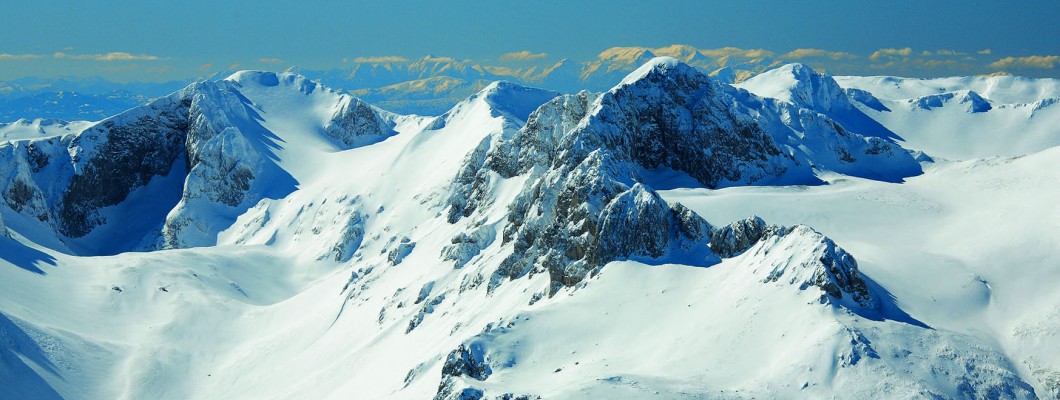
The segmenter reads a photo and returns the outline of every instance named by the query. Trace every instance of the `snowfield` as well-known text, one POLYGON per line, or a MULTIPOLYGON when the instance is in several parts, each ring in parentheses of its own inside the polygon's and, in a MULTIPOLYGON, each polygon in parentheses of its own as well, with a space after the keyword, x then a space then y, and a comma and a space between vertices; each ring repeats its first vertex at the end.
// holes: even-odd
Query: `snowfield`
POLYGON ((1060 91, 1055 80, 1005 77, 924 80, 827 76, 793 63, 729 87, 670 57, 651 58, 605 93, 563 94, 496 81, 437 117, 396 115, 293 74, 242 71, 223 80, 201 82, 149 104, 97 122, 19 121, 0 130, 0 399, 354 398, 359 399, 433 399, 1060 398, 1060 169, 1060 91))

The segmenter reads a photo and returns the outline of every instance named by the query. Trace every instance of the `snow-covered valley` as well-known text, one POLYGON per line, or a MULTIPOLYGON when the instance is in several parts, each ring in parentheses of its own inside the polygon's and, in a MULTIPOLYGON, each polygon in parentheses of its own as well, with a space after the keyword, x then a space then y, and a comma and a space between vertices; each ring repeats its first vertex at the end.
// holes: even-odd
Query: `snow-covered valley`
POLYGON ((496 81, 438 117, 393 114, 294 74, 242 71, 223 80, 202 82, 103 121, 60 124, 29 120, 0 129, 0 398, 275 398, 440 399, 587 398, 1060 398, 1060 197, 1060 93, 1055 79, 977 78, 932 81, 826 76, 794 63, 730 86, 670 57, 652 58, 603 93, 558 93, 496 81))

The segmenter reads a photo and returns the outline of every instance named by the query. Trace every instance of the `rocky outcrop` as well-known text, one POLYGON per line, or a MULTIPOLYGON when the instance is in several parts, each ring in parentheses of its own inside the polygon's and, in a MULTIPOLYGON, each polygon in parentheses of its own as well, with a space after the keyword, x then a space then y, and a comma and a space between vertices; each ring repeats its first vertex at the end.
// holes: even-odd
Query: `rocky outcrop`
POLYGON ((458 377, 464 376, 481 381, 487 379, 493 371, 487 362, 483 349, 473 345, 461 344, 458 348, 449 353, 443 365, 442 372, 443 376, 458 377))
POLYGON ((190 102, 189 112, 191 121, 186 136, 187 158, 187 175, 180 202, 166 219, 157 248, 181 248, 212 244, 216 239, 216 235, 243 212, 263 198, 279 198, 294 190, 295 183, 289 174, 275 164, 273 150, 277 146, 275 135, 260 125, 261 118, 247 99, 238 92, 236 83, 228 81, 196 83, 176 94, 190 102))
POLYGON ((864 276, 859 272, 856 260, 848 253, 822 234, 805 225, 798 225, 790 228, 771 226, 765 228, 757 242, 746 251, 747 256, 758 259, 759 263, 771 267, 756 271, 757 276, 764 283, 782 283, 794 286, 801 290, 813 288, 820 291, 819 299, 821 303, 832 304, 855 310, 879 310, 881 298, 871 290, 864 276))
POLYGON ((757 216, 753 216, 746 219, 734 222, 713 232, 711 235, 710 247, 714 253, 721 257, 726 258, 732 257, 741 253, 757 243, 765 232, 766 228, 765 222, 757 216))
POLYGON ((364 227, 365 219, 359 212, 353 212, 351 217, 347 220, 341 231, 340 236, 331 249, 331 256, 334 261, 344 262, 350 260, 354 254, 360 247, 364 239, 365 234, 364 227))
POLYGON ((984 98, 974 91, 968 90, 963 91, 947 92, 925 96, 908 100, 907 101, 918 108, 925 110, 929 110, 942 107, 956 103, 956 106, 962 106, 965 111, 969 113, 974 113, 987 112, 993 108, 989 101, 984 98))
POLYGON ((697 254, 699 265, 713 258, 706 246, 710 228, 698 215, 684 207, 671 206, 646 185, 630 182, 628 171, 601 151, 593 154, 568 173, 566 168, 551 172, 517 198, 509 210, 508 224, 502 236, 505 243, 513 243, 513 252, 502 262, 490 281, 490 289, 495 288, 505 280, 518 278, 538 268, 548 272, 551 282, 551 294, 563 286, 574 286, 609 261, 625 259, 660 260, 669 256, 697 254))
POLYGON ((396 134, 393 128, 393 123, 388 119, 383 117, 384 112, 354 97, 345 97, 337 107, 331 118, 324 126, 324 132, 344 149, 360 147, 379 142, 396 134))
POLYGON ((491 226, 481 226, 468 233, 462 232, 451 238, 450 244, 443 247, 440 254, 443 260, 448 261, 454 261, 454 268, 460 268, 466 264, 488 246, 493 243, 496 233, 491 226))
MULTIPOLYGON (((733 256, 758 240, 763 224, 758 220, 723 230, 715 241, 711 226, 685 207, 668 205, 650 187, 659 175, 683 175, 706 187, 769 183, 818 183, 809 167, 840 162, 863 165, 859 158, 870 152, 881 157, 910 158, 879 138, 867 139, 847 131, 824 115, 790 105, 799 118, 781 117, 774 105, 717 82, 690 67, 662 57, 640 68, 607 93, 596 95, 582 93, 557 97, 538 108, 515 135, 486 138, 467 158, 454 182, 448 202, 448 221, 455 223, 492 203, 493 179, 527 175, 525 186, 509 207, 502 243, 512 245, 512 252, 489 279, 490 292, 506 280, 538 272, 548 272, 553 293, 561 287, 575 285, 607 262, 624 259, 660 260, 673 256, 703 265, 717 259, 705 245, 713 241, 725 256, 733 256), (833 158, 818 162, 799 150, 815 139, 812 145, 827 148, 833 158), (805 143, 791 131, 807 132, 805 143)), ((831 94, 845 97, 841 90, 831 94)))
POLYGON ((79 239, 107 220, 100 213, 101 209, 122 203, 132 192, 144 187, 155 178, 167 176, 180 167, 185 150, 184 139, 188 124, 188 102, 177 96, 170 96, 110 118, 77 133, 43 139, 12 141, 0 146, 0 175, 7 184, 0 193, 6 206, 15 212, 37 219, 60 236, 69 239, 79 239))
POLYGON ((408 237, 403 237, 397 245, 397 246, 390 250, 387 256, 388 262, 392 265, 398 265, 412 252, 416 245, 414 241, 413 243, 408 237))
POLYGON ((447 356, 442 368, 442 378, 434 400, 474 400, 481 399, 485 396, 482 390, 467 386, 460 378, 465 378, 480 381, 486 380, 492 374, 492 369, 488 363, 483 348, 473 344, 462 344, 447 356))
POLYGON ((406 334, 411 332, 419 326, 427 315, 434 313, 436 307, 440 305, 446 298, 446 293, 442 293, 426 301, 420 299, 417 304, 422 302, 422 306, 412 318, 407 327, 405 332, 406 334))
MULTIPOLYGON (((149 196, 171 204, 152 207, 173 212, 151 217, 160 219, 152 232, 124 232, 127 241, 129 235, 159 235, 155 247, 168 248, 213 244, 218 233, 237 216, 262 198, 283 196, 294 189, 294 180, 275 164, 272 149, 276 148, 275 136, 260 125, 260 117, 248 100, 237 91, 238 83, 228 81, 198 82, 172 95, 112 117, 79 132, 58 137, 10 142, 0 146, 0 177, 6 178, 0 193, 6 206, 19 213, 44 221, 65 240, 75 242, 103 224, 117 221, 108 221, 99 211, 123 203, 132 193, 144 188, 154 179, 182 173, 178 179, 166 180, 167 187, 155 189, 149 196)), ((93 248, 89 245, 85 251, 107 253, 132 250, 128 248, 93 248)))
POLYGON ((58 228, 62 235, 75 238, 84 236, 96 226, 104 222, 98 214, 98 209, 119 204, 136 188, 144 186, 155 176, 166 176, 173 168, 174 164, 184 153, 185 133, 189 127, 188 111, 192 101, 183 98, 168 98, 145 108, 125 113, 118 118, 109 119, 76 135, 69 145, 74 173, 61 199, 58 209, 58 228))

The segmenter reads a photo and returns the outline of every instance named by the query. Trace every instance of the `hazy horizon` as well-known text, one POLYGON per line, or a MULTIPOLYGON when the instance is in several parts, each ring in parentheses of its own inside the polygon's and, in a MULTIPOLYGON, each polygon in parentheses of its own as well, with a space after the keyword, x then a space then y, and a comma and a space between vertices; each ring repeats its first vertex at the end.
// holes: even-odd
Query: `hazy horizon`
POLYGON ((1060 37, 1060 26, 1053 20, 1060 10, 1060 3, 1044 1, 1013 4, 980 1, 952 4, 903 1, 881 5, 862 3, 822 4, 816 7, 777 1, 730 4, 686 2, 664 6, 627 1, 563 3, 559 2, 519 3, 477 1, 448 4, 336 4, 325 2, 252 5, 195 1, 167 4, 150 4, 121 0, 106 8, 67 0, 9 5, 9 15, 30 17, 10 19, 0 38, 0 81, 31 77, 51 78, 63 76, 100 77, 110 80, 153 82, 202 78, 221 71, 239 69, 285 70, 292 67, 314 70, 349 69, 359 60, 414 60, 427 55, 450 57, 478 65, 516 66, 551 65, 564 58, 579 62, 594 62, 600 53, 614 46, 660 47, 685 43, 709 54, 759 55, 789 62, 798 61, 833 74, 926 77, 1004 73, 1034 77, 1060 77, 1060 42, 1041 38, 1060 37))

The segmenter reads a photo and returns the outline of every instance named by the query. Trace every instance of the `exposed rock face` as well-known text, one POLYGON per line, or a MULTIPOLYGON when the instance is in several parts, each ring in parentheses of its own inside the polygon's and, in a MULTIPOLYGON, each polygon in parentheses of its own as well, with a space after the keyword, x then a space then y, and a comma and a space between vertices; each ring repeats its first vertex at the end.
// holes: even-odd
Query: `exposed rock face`
POLYGON ((0 194, 4 199, 4 204, 16 212, 44 221, 62 237, 79 238, 106 221, 99 213, 100 209, 121 203, 134 191, 148 184, 153 178, 169 175, 185 153, 184 136, 188 126, 188 110, 190 103, 175 95, 105 120, 81 132, 60 137, 10 142, 0 147, 0 159, 7 161, 0 166, 0 175, 9 183, 0 194))
POLYGON ((334 261, 344 262, 350 260, 353 255, 360 247, 365 235, 364 226, 364 217, 359 213, 355 212, 347 221, 343 229, 339 239, 332 248, 331 254, 334 261))
POLYGON ((759 219, 725 230, 714 241, 711 226, 685 207, 668 205, 649 186, 659 174, 681 174, 707 187, 775 182, 804 183, 818 182, 809 167, 841 163, 863 165, 858 159, 868 152, 917 163, 882 138, 865 138, 847 131, 823 115, 809 110, 760 100, 744 92, 715 82, 692 68, 669 59, 657 59, 631 74, 621 84, 601 95, 582 93, 557 97, 538 108, 514 136, 486 138, 467 158, 453 185, 448 218, 452 224, 489 205, 494 179, 527 175, 526 185, 510 206, 502 238, 513 250, 490 279, 490 291, 505 281, 536 272, 549 272, 553 293, 561 287, 575 285, 607 262, 628 258, 659 259, 671 256, 696 258, 693 263, 708 263, 717 258, 704 243, 717 241, 725 256, 732 256, 757 241, 765 224, 759 219), (792 131, 805 132, 812 145, 828 149, 828 153, 813 160, 802 150, 807 145, 792 131))
POLYGON ((186 136, 188 172, 180 202, 165 220, 158 248, 178 248, 200 246, 213 243, 218 232, 225 228, 224 221, 232 222, 235 217, 261 199, 268 197, 280 197, 294 190, 294 179, 273 162, 272 149, 276 146, 273 134, 259 124, 260 118, 249 101, 236 90, 237 83, 221 81, 195 84, 176 94, 190 102, 190 123, 186 136))
POLYGON ((732 104, 717 85, 706 76, 683 64, 649 64, 638 79, 628 81, 601 95, 578 94, 558 97, 540 108, 528 119, 526 127, 507 143, 498 144, 498 150, 488 155, 488 164, 503 176, 512 176, 526 172, 534 166, 557 168, 564 164, 573 166, 598 149, 605 149, 618 161, 627 162, 644 169, 663 167, 685 173, 708 187, 737 183, 746 184, 781 175, 795 164, 790 156, 783 154, 752 118, 731 108, 732 104))
POLYGON ((123 118, 109 119, 75 136, 69 146, 75 173, 62 197, 59 207, 59 232, 68 237, 82 237, 102 222, 98 214, 100 208, 115 205, 124 200, 132 190, 145 185, 155 176, 165 176, 172 170, 174 162, 184 153, 183 143, 188 125, 187 113, 191 102, 186 99, 171 99, 153 104, 149 109, 123 114, 123 118))
POLYGON ((6 194, 5 199, 10 207, 17 212, 22 211, 23 207, 33 198, 36 193, 35 189, 32 186, 21 179, 16 178, 10 185, 6 194))
POLYGON ((435 400, 475 400, 483 398, 484 394, 482 390, 466 386, 464 382, 456 378, 464 377, 480 381, 486 380, 492 372, 482 348, 473 344, 462 344, 447 356, 442 369, 442 378, 435 400))
POLYGON ((426 302, 422 300, 418 301, 424 303, 410 321, 406 329, 406 333, 410 333, 421 324, 427 315, 434 313, 436 307, 440 305, 445 300, 446 294, 442 293, 426 302))
POLYGON ((866 309, 879 309, 881 300, 871 290, 859 270, 855 259, 830 239, 803 224, 789 228, 773 226, 766 227, 757 243, 746 250, 751 257, 764 259, 768 265, 773 265, 772 269, 758 271, 763 282, 787 283, 803 290, 814 287, 821 291, 820 302, 839 305, 855 310, 866 309), (782 250, 793 248, 799 249, 794 252, 782 250))
POLYGON ((487 379, 492 372, 492 369, 486 361, 485 356, 482 349, 473 345, 461 344, 458 348, 452 351, 447 357, 442 369, 443 376, 447 376, 458 377, 463 376, 481 381, 487 379))
MULTIPOLYGON (((107 119, 80 132, 59 137, 9 142, 0 146, 0 204, 16 212, 43 221, 65 241, 75 242, 103 224, 122 222, 108 221, 99 211, 123 203, 132 193, 146 187, 153 179, 182 174, 148 195, 160 201, 173 203, 157 206, 163 213, 151 231, 125 233, 146 236, 142 242, 149 248, 179 248, 214 244, 218 233, 231 225, 234 219, 265 198, 281 198, 295 189, 296 181, 276 163, 277 136, 262 126, 256 106, 238 90, 247 82, 225 80, 195 83, 174 94, 107 119)), ((343 97, 331 120, 324 123, 323 130, 343 148, 374 142, 394 134, 393 123, 385 113, 353 98, 343 97)), ((354 229, 345 231, 343 243, 336 244, 335 258, 347 260, 354 249, 344 248, 358 236, 354 229)), ((263 85, 277 85, 279 77, 270 73, 251 73, 241 78, 263 85)), ((132 250, 128 248, 85 249, 104 254, 132 250)), ((301 90, 310 94, 316 84, 303 82, 301 90)))
POLYGON ((993 108, 989 101, 985 99, 974 91, 968 90, 963 91, 949 92, 930 95, 908 100, 911 103, 924 110, 929 110, 942 107, 955 102, 962 105, 966 112, 971 113, 976 113, 989 111, 993 108))
POLYGON ((450 244, 442 248, 441 255, 442 259, 448 261, 455 261, 454 268, 459 268, 463 266, 484 249, 493 243, 495 232, 491 226, 482 226, 468 233, 462 232, 452 238, 450 244))
POLYGON ((331 119, 324 127, 324 132, 330 137, 345 148, 355 148, 376 143, 396 134, 393 128, 393 124, 382 116, 383 111, 376 108, 354 97, 346 97, 334 113, 331 119))
POLYGON ((407 255, 408 257, 415 247, 415 243, 411 241, 408 237, 403 237, 396 247, 391 250, 388 254, 388 262, 392 265, 397 265, 401 263, 407 255))
POLYGON ((494 288, 506 279, 519 278, 539 265, 550 274, 553 292, 563 286, 573 286, 607 262, 628 258, 659 259, 672 254, 694 252, 697 247, 703 261, 712 257, 706 247, 704 233, 709 233, 709 224, 684 207, 672 208, 649 187, 640 183, 631 184, 628 172, 602 152, 594 152, 572 171, 560 170, 551 172, 519 197, 510 209, 503 239, 507 243, 513 243, 513 253, 503 261, 489 284, 494 288))
POLYGON ((744 220, 734 222, 713 232, 711 236, 710 248, 719 256, 725 258, 732 257, 746 250, 759 241, 766 229, 766 224, 762 219, 756 216, 753 216, 744 220))

